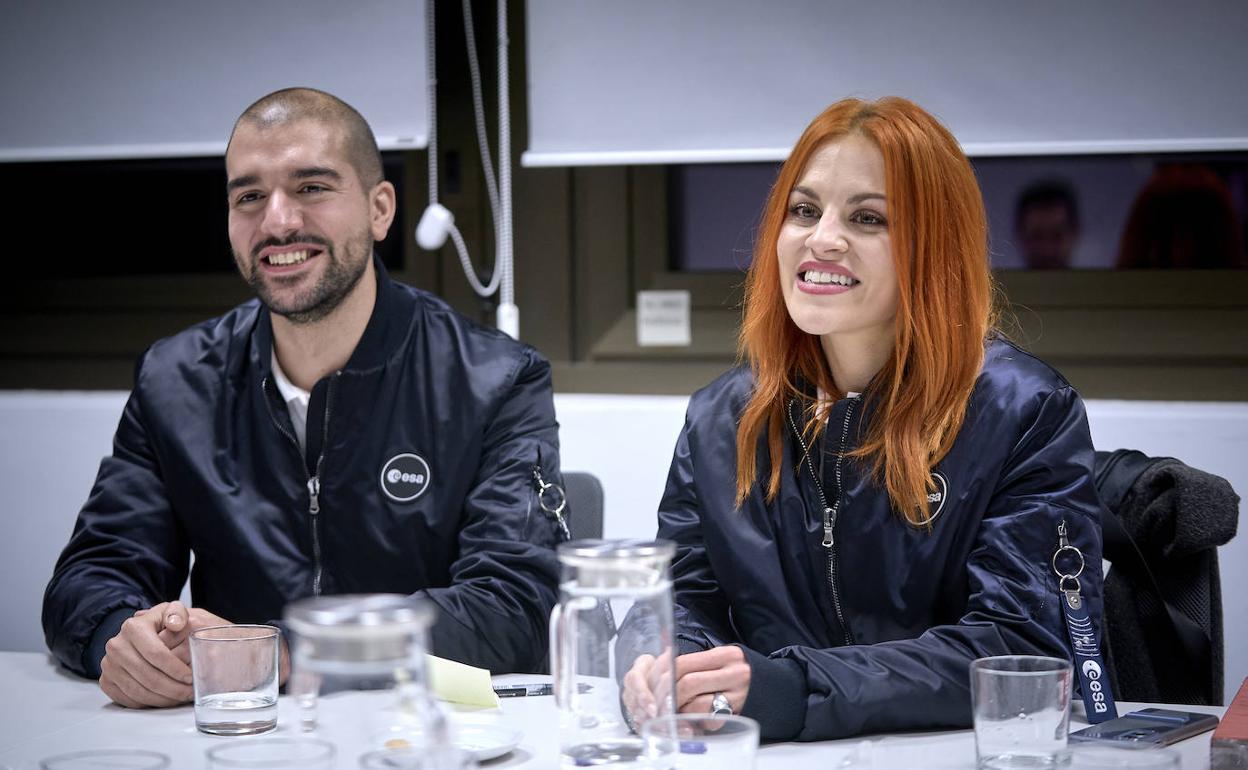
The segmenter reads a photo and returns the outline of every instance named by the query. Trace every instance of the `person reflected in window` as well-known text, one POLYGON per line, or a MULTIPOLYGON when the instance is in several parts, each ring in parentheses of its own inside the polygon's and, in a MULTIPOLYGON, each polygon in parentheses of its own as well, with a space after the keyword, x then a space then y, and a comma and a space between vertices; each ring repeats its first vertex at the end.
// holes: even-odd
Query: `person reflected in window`
POLYGON ((1059 180, 1042 180, 1033 183, 1024 189, 1016 202, 1014 226, 1017 248, 1027 268, 1033 270, 1065 269, 1071 267, 1073 252, 1080 234, 1079 212, 1075 194, 1069 184, 1059 180))
POLYGON ((1132 206, 1120 243, 1116 266, 1120 269, 1214 269, 1241 268, 1248 265, 1230 190, 1212 170, 1201 165, 1167 164, 1157 169, 1138 194, 1132 206))
MULTIPOLYGON (((985 212, 973 170, 950 132, 913 102, 892 97, 873 102, 849 99, 830 106, 807 127, 781 169, 766 203, 747 283, 740 344, 744 362, 692 396, 658 514, 658 535, 678 545, 672 568, 676 622, 675 705, 682 712, 734 711, 757 719, 767 740, 820 740, 871 732, 970 725, 969 664, 978 657, 1006 654, 1072 656, 1050 566, 1062 522, 1089 564, 1101 564, 1101 510, 1092 475, 1093 450, 1082 400, 1062 375, 996 333, 985 212)), ((659 710, 652 696, 666 666, 640 656, 624 678, 623 704, 635 721, 659 710)), ((1080 587, 1099 625, 1102 590, 1100 570, 1086 570, 1080 587)))

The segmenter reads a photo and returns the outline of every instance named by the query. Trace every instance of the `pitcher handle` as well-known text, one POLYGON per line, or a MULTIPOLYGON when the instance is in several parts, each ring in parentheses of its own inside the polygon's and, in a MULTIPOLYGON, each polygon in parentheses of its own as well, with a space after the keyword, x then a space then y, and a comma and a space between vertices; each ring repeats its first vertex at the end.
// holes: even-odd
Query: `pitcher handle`
POLYGON ((563 639, 568 632, 562 603, 556 603, 551 612, 549 634, 551 668, 553 684, 552 689, 556 707, 562 709, 570 707, 571 694, 575 688, 575 648, 563 644, 563 639), (567 655, 561 650, 568 650, 567 655))

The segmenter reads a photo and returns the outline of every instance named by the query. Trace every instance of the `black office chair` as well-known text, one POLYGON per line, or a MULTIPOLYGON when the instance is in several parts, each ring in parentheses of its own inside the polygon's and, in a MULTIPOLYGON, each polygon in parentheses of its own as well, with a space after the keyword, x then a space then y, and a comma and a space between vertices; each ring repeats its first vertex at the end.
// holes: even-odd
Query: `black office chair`
POLYGON ((1239 499, 1225 479, 1192 468, 1173 458, 1152 458, 1132 449, 1096 453, 1095 482, 1108 514, 1102 525, 1105 557, 1112 565, 1105 582, 1104 650, 1115 695, 1119 700, 1222 705, 1224 697, 1223 627, 1220 582, 1216 548, 1230 540, 1236 532, 1239 499))
POLYGON ((596 476, 587 472, 563 472, 563 476, 565 492, 569 510, 568 524, 572 540, 587 539, 600 539, 603 534, 603 487, 596 476))

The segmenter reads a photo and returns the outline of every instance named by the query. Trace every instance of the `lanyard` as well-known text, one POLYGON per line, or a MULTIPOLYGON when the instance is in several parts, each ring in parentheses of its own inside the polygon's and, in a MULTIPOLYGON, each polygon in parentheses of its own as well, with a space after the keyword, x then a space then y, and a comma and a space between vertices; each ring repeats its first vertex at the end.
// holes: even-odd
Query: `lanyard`
POLYGON ((1118 717, 1105 666, 1101 654, 1095 626, 1091 618, 1088 606, 1081 596, 1079 577, 1085 566, 1084 556, 1078 548, 1070 544, 1067 534, 1066 522, 1063 518, 1058 527, 1059 544, 1051 560, 1052 567, 1058 578, 1058 585, 1061 596, 1059 600, 1067 626, 1068 634, 1074 654, 1074 667, 1080 679, 1081 691, 1088 721, 1095 724, 1118 717))

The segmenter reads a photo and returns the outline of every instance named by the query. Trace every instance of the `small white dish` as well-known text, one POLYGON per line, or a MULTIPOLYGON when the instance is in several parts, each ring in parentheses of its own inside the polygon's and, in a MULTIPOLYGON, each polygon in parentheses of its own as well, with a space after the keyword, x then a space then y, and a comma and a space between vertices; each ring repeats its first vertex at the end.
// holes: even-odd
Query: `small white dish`
POLYGON ((456 747, 473 755, 479 763, 503 756, 515 749, 523 738, 523 733, 518 730, 500 725, 461 723, 456 725, 454 742, 456 747))

